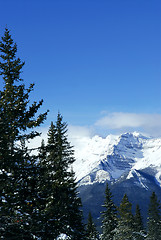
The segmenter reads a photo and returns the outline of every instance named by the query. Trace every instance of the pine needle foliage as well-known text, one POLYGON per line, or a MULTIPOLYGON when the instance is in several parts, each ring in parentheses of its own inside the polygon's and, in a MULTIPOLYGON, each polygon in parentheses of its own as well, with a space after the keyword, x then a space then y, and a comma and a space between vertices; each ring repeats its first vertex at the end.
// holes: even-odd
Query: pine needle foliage
POLYGON ((136 208, 136 209, 134 217, 134 224, 133 222, 134 230, 134 234, 133 232, 134 239, 142 240, 145 239, 145 235, 146 236, 143 224, 143 220, 141 215, 141 211, 139 206, 137 203, 136 208))
POLYGON ((78 198, 77 186, 74 175, 74 172, 72 171, 71 164, 75 161, 74 156, 74 151, 67 138, 67 125, 64 121, 60 113, 58 113, 57 119, 55 125, 52 121, 48 133, 48 142, 46 147, 47 153, 46 159, 42 158, 40 162, 44 169, 44 176, 43 178, 44 184, 42 184, 43 191, 47 190, 44 195, 46 194, 44 213, 45 218, 44 229, 44 236, 46 237, 41 239, 56 239, 59 235, 64 234, 68 236, 74 240, 79 240, 84 239, 84 227, 82 223, 82 213, 80 209, 81 205, 81 201, 79 197, 78 198))
POLYGON ((30 84, 29 88, 26 88, 23 80, 20 76, 24 63, 20 59, 16 57, 17 51, 17 46, 14 42, 8 29, 6 28, 3 36, 0 42, 0 74, 2 77, 3 83, 3 88, 0 92, 0 164, 1 168, 0 175, 0 234, 2 239, 32 239, 32 234, 34 223, 34 219, 37 214, 37 208, 35 205, 35 184, 36 186, 35 177, 37 174, 35 166, 36 157, 29 155, 29 150, 26 146, 26 142, 35 137, 41 135, 34 129, 46 120, 47 112, 38 115, 37 113, 43 102, 43 99, 30 105, 29 104, 29 96, 33 89, 35 84, 30 84))
POLYGON ((103 231, 101 239, 104 240, 112 240, 115 233, 116 228, 117 224, 117 210, 115 205, 112 199, 112 194, 109 188, 109 186, 107 182, 105 193, 105 201, 103 206, 105 209, 102 213, 102 219, 103 217, 102 224, 102 231, 103 231))
POLYGON ((98 235, 99 235, 95 225, 92 218, 91 212, 89 212, 87 226, 87 231, 86 229, 87 233, 87 240, 98 240, 98 235))
POLYGON ((150 240, 160 240, 161 238, 161 220, 160 207, 160 203, 157 198, 157 196, 155 192, 153 192, 150 198, 150 201, 148 213, 148 220, 147 227, 148 225, 147 234, 147 239, 150 240))
POLYGON ((133 216, 131 211, 132 205, 129 201, 127 196, 126 193, 123 197, 123 198, 118 209, 119 215, 118 224, 115 235, 114 236, 114 240, 133 240, 133 234, 134 230, 133 225, 133 216))

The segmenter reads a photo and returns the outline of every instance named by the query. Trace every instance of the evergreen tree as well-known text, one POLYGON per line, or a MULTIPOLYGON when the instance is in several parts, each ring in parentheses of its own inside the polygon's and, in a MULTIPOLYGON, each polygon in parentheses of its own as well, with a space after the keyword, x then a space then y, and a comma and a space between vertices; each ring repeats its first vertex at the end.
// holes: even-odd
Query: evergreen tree
POLYGON ((44 233, 45 239, 55 239, 61 234, 65 234, 74 240, 78 240, 84 239, 84 228, 82 222, 82 214, 80 210, 81 204, 80 198, 78 197, 77 186, 75 179, 74 174, 71 168, 71 164, 75 161, 74 157, 74 153, 73 149, 68 141, 67 136, 67 124, 62 121, 62 116, 58 114, 55 126, 52 122, 48 132, 48 142, 46 147, 47 151, 47 156, 46 160, 41 160, 40 164, 46 166, 44 173, 45 179, 45 184, 42 188, 48 190, 46 194, 46 200, 44 212, 46 217, 46 220, 44 226, 44 233))
POLYGON ((36 161, 35 157, 30 155, 25 143, 35 137, 41 135, 35 130, 32 128, 39 126, 46 118, 47 113, 36 115, 43 102, 43 99, 37 103, 35 102, 29 107, 29 96, 31 91, 33 91, 34 85, 30 84, 29 88, 25 88, 25 85, 20 77, 24 63, 20 59, 16 57, 17 49, 17 45, 14 43, 12 38, 8 29, 5 29, 5 32, 0 43, 0 74, 3 80, 3 88, 0 92, 0 139, 1 143, 0 150, 0 164, 1 168, 0 175, 0 234, 2 239, 32 239, 32 229, 35 224, 32 220, 37 211, 35 200, 36 191, 35 190, 35 177, 36 173, 35 162, 36 161))
POLYGON ((140 209, 138 203, 136 206, 136 209, 134 217, 134 224, 133 222, 134 230, 134 235, 133 233, 134 239, 140 240, 145 239, 145 232, 143 224, 143 222, 140 209))
POLYGON ((98 231, 97 233, 96 227, 93 221, 92 217, 91 212, 89 212, 87 226, 87 239, 90 240, 98 240, 98 231))
POLYGON ((114 240, 130 240, 134 239, 133 236, 134 229, 133 226, 133 216, 131 211, 132 205, 129 201, 127 195, 125 194, 122 200, 118 209, 119 213, 118 225, 116 231, 114 238, 114 240))
POLYGON ((40 233, 40 237, 45 237, 45 232, 44 228, 47 220, 45 210, 47 202, 47 198, 49 190, 50 190, 51 184, 48 187, 49 180, 47 174, 48 167, 47 164, 47 151, 44 140, 42 140, 41 145, 41 146, 39 149, 39 161, 37 166, 38 172, 38 179, 37 186, 38 198, 39 212, 40 220, 39 225, 41 230, 40 233))
POLYGON ((105 202, 103 206, 105 209, 102 213, 102 219, 103 217, 102 226, 103 233, 101 239, 104 240, 113 240, 113 236, 114 236, 117 224, 117 212, 116 207, 112 199, 112 193, 111 193, 107 182, 105 193, 105 202))
POLYGON ((150 201, 148 213, 148 220, 147 227, 148 225, 147 234, 147 239, 150 240, 160 240, 161 238, 161 222, 160 207, 160 203, 157 198, 157 196, 154 191, 150 197, 150 201))

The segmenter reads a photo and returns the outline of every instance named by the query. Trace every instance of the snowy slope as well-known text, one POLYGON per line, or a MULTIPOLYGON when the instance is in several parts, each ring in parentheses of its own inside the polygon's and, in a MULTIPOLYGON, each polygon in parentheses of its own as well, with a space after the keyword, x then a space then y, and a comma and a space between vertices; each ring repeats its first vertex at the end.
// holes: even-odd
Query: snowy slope
POLYGON ((106 180, 115 181, 126 175, 128 179, 135 177, 137 177, 139 184, 146 188, 143 177, 139 172, 140 170, 151 169, 151 173, 155 177, 157 184, 161 185, 161 139, 148 138, 138 133, 134 132, 135 133, 126 133, 119 136, 112 135, 108 135, 105 139, 98 136, 92 138, 85 142, 85 147, 80 150, 76 148, 75 151, 75 156, 76 160, 73 166, 78 181, 80 185, 84 185, 96 183, 98 182, 101 183, 105 182, 106 180))

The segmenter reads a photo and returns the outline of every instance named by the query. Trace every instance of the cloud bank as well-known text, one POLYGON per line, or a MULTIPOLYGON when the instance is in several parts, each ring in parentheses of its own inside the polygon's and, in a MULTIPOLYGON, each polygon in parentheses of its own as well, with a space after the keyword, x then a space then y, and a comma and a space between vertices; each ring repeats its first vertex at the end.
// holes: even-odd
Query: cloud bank
POLYGON ((101 118, 94 124, 97 128, 104 129, 109 129, 119 131, 139 131, 144 132, 155 137, 161 136, 161 114, 145 114, 129 113, 117 112, 113 112, 115 113, 110 113, 105 116, 101 118))
MULTIPOLYGON (((81 126, 77 126, 69 125, 67 134, 69 142, 73 145, 76 151, 84 148, 86 144, 89 140, 94 134, 92 133, 92 129, 91 127, 81 126)), ((47 143, 48 136, 47 135, 48 131, 50 126, 46 126, 48 127, 43 127, 39 128, 39 132, 41 132, 41 136, 35 138, 28 143, 28 147, 31 148, 39 148, 41 145, 42 139, 47 143)))
MULTIPOLYGON (((145 114, 129 113, 119 112, 115 112, 113 113, 109 113, 105 115, 99 119, 91 126, 77 126, 69 125, 68 128, 68 139, 74 147, 75 151, 78 152, 85 147, 89 140, 91 138, 95 135, 99 135, 100 136, 105 137, 109 134, 119 134, 127 132, 132 132, 137 131, 145 135, 155 137, 161 137, 161 114, 145 114)), ((42 133, 41 137, 39 137, 30 142, 29 146, 34 147, 39 147, 41 144, 41 140, 44 139, 46 143, 47 141, 47 133, 49 129, 49 125, 48 127, 40 128, 40 132, 42 132, 42 133)))

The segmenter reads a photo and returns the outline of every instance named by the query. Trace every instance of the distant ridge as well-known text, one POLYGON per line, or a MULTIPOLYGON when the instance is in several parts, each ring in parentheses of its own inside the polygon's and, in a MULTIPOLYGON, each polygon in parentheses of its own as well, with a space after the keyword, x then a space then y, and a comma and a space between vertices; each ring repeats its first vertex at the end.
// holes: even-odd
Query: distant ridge
POLYGON ((119 136, 117 135, 108 135, 105 139, 98 136, 95 136, 89 140, 86 144, 85 148, 80 151, 81 152, 77 151, 76 156, 76 161, 73 166, 76 174, 77 179, 80 185, 88 184, 92 184, 98 182, 113 181, 117 180, 123 175, 127 174, 127 178, 133 177, 133 172, 150 168, 153 170, 153 175, 160 186, 161 186, 161 138, 148 138, 137 132, 132 133, 126 133, 119 136))
POLYGON ((114 196, 115 203, 118 205, 126 192, 134 208, 138 202, 142 210, 142 214, 146 219, 149 200, 149 198, 152 192, 155 191, 161 201, 161 138, 149 138, 139 133, 135 132, 133 133, 126 133, 119 135, 109 135, 105 138, 95 136, 87 141, 84 148, 81 151, 77 150, 75 156, 76 160, 73 166, 79 186, 80 195, 82 199, 83 207, 85 218, 87 218, 88 213, 90 210, 99 226, 100 223, 100 211, 102 211, 102 206, 104 199, 104 193, 107 180, 114 196))

